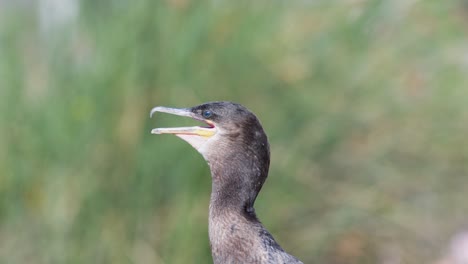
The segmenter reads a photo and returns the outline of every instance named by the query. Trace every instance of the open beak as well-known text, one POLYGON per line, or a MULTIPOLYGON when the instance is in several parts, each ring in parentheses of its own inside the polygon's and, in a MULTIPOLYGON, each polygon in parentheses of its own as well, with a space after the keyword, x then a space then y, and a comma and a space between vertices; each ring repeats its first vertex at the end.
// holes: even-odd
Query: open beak
POLYGON ((190 117, 197 120, 201 121, 209 125, 205 127, 200 126, 184 127, 162 128, 156 128, 151 130, 151 134, 174 134, 188 141, 186 136, 197 136, 202 137, 206 139, 216 134, 217 130, 213 122, 202 118, 193 113, 189 108, 182 108, 182 109, 157 106, 152 109, 150 113, 150 119, 155 112, 162 112, 182 116, 190 117))

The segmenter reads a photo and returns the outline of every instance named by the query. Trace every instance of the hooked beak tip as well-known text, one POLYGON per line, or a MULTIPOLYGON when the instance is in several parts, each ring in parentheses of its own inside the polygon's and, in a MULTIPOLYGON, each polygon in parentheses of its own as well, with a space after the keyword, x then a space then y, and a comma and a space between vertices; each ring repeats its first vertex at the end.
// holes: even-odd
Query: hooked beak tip
POLYGON ((151 109, 150 114, 150 118, 152 118, 153 114, 159 110, 159 107, 155 107, 151 109))

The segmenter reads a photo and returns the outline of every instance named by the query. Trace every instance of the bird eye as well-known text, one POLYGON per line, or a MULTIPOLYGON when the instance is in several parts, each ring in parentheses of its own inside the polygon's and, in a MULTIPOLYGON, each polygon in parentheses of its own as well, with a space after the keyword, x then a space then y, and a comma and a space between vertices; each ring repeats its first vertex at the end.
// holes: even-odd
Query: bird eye
POLYGON ((205 118, 209 118, 213 115, 212 111, 208 110, 204 110, 202 113, 202 116, 205 118))

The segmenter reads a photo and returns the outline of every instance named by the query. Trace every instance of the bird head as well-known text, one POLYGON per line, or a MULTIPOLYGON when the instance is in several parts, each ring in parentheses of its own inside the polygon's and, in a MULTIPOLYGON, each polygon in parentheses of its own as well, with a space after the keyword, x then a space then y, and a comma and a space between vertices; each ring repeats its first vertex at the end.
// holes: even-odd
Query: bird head
POLYGON ((152 134, 174 134, 189 143, 209 161, 215 156, 223 155, 225 156, 234 151, 248 152, 259 148, 269 156, 269 148, 267 138, 260 123, 255 115, 242 105, 230 102, 211 102, 188 108, 173 108, 158 106, 151 109, 150 117, 156 112, 162 112, 182 116, 190 117, 206 124, 203 126, 179 127, 165 128, 156 128, 151 131, 152 134))

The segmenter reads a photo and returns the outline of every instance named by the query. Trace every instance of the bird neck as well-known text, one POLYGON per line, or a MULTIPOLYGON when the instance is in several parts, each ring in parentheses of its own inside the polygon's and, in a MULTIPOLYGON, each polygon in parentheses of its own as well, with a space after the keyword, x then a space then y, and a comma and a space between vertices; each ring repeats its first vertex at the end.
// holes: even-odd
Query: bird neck
POLYGON ((221 140, 215 141, 210 149, 211 151, 202 153, 210 167, 212 179, 212 188, 209 215, 209 237, 214 263, 258 263, 253 256, 246 262, 245 255, 250 251, 253 255, 252 244, 260 248, 261 242, 258 230, 263 230, 261 225, 257 218, 253 207, 257 196, 268 174, 270 159, 269 144, 266 136, 261 127, 254 122, 248 126, 255 128, 238 133, 224 134, 221 140))
POLYGON ((229 160, 229 164, 222 164, 210 162, 212 177, 212 190, 210 203, 209 220, 209 234, 210 242, 214 263, 259 263, 257 249, 261 249, 261 240, 259 231, 262 227, 255 214, 253 206, 258 193, 266 177, 268 170, 268 164, 263 164, 263 173, 258 162, 245 162, 242 157, 231 157, 231 159, 222 159, 229 160))
POLYGON ((212 176, 212 190, 210 202, 210 215, 227 211, 236 212, 243 215, 248 218, 256 218, 253 207, 257 196, 268 174, 269 162, 269 153, 266 155, 258 155, 247 150, 242 152, 236 152, 234 155, 209 162, 212 176))

